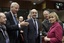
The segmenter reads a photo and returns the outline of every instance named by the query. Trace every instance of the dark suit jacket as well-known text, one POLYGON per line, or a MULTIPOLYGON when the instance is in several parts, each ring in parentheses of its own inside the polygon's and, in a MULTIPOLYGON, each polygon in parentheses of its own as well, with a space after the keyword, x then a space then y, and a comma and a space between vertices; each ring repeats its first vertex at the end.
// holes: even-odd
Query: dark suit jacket
MULTIPOLYGON (((29 24, 26 28, 25 26, 24 32, 24 35, 25 43, 35 43, 35 38, 36 40, 35 33, 35 27, 32 19, 25 20, 30 23, 29 24)), ((40 30, 40 24, 38 20, 37 19, 38 26, 38 30, 39 34, 38 32, 39 39, 40 41, 40 35, 39 37, 40 32, 39 28, 40 30)))
MULTIPOLYGON (((1 30, 0 31, 0 43, 6 43, 6 41, 1 30)), ((1 29, 2 29, 1 25, 0 28, 1 29)))
POLYGON ((55 22, 55 23, 51 25, 53 26, 51 26, 49 31, 48 32, 47 37, 50 38, 50 42, 48 43, 62 43, 62 37, 63 39, 62 35, 63 36, 62 26, 58 23, 60 22, 55 22))
POLYGON ((7 24, 6 24, 8 35, 9 33, 10 40, 12 40, 12 43, 14 43, 13 40, 17 41, 16 40, 17 36, 17 31, 19 31, 19 29, 18 25, 15 25, 14 20, 12 16, 11 12, 9 12, 5 14, 7 19, 7 24))
POLYGON ((44 21, 42 23, 42 35, 45 36, 46 36, 48 31, 49 31, 51 24, 51 22, 50 24, 48 19, 44 19, 44 21))

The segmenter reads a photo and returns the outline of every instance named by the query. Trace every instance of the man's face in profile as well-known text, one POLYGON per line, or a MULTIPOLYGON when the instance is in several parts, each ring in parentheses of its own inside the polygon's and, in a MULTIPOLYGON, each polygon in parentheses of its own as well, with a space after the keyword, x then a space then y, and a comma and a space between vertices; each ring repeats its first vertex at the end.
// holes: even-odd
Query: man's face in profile
POLYGON ((12 8, 12 12, 16 14, 19 10, 19 5, 15 5, 10 8, 12 8))
POLYGON ((6 19, 7 21, 5 14, 2 13, 2 16, 0 18, 0 23, 5 24, 6 24, 6 19))

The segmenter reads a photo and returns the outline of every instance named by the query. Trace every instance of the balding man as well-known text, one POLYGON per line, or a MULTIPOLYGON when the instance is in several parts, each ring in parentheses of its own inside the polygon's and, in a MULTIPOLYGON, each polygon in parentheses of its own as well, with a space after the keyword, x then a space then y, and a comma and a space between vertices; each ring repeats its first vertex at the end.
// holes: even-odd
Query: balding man
POLYGON ((7 20, 5 14, 1 12, 0 13, 0 43, 11 43, 9 41, 9 37, 6 31, 6 26, 5 28, 6 20, 7 20))
POLYGON ((13 43, 20 43, 19 38, 19 31, 21 27, 22 26, 26 26, 30 23, 28 23, 24 21, 19 23, 19 21, 17 21, 16 16, 17 18, 17 13, 19 9, 19 4, 15 2, 12 2, 10 6, 10 11, 6 13, 7 20, 7 24, 6 24, 8 32, 10 38, 10 42, 13 43))
POLYGON ((38 20, 36 18, 37 14, 38 16, 38 11, 36 9, 32 9, 30 12, 31 18, 26 20, 28 23, 29 21, 29 27, 28 25, 24 31, 24 35, 25 41, 23 42, 28 43, 40 43, 40 38, 39 34, 40 24, 38 20))
POLYGON ((49 31, 51 25, 48 19, 49 19, 49 13, 51 13, 47 10, 44 10, 43 13, 44 19, 42 23, 43 32, 42 30, 43 36, 46 36, 48 31, 49 31))

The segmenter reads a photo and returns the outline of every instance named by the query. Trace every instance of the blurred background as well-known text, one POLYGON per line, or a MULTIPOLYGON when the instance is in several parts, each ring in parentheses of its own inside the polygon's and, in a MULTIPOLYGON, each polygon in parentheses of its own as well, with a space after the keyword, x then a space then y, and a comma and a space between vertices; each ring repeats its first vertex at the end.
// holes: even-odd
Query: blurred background
POLYGON ((34 8, 37 9, 39 14, 38 15, 38 19, 41 21, 43 21, 43 13, 42 15, 43 10, 48 9, 49 11, 53 11, 57 12, 57 13, 59 16, 61 21, 64 22, 64 0, 0 0, 0 11, 5 12, 9 11, 10 9, 9 10, 10 6, 10 5, 12 2, 16 2, 19 3, 20 7, 20 9, 18 13, 18 17, 21 16, 23 16, 25 20, 27 18, 27 14, 28 15, 30 10, 34 8))

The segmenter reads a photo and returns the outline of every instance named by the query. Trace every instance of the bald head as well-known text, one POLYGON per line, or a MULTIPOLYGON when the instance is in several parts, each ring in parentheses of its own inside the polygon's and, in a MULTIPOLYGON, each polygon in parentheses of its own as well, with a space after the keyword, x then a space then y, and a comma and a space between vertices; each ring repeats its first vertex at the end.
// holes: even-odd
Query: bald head
POLYGON ((11 9, 12 13, 17 13, 19 9, 19 4, 16 2, 12 2, 10 6, 10 11, 11 9))
POLYGON ((5 24, 7 19, 6 18, 5 14, 1 12, 0 13, 0 24, 5 24))
POLYGON ((1 12, 0 13, 0 17, 5 16, 5 14, 1 12))

